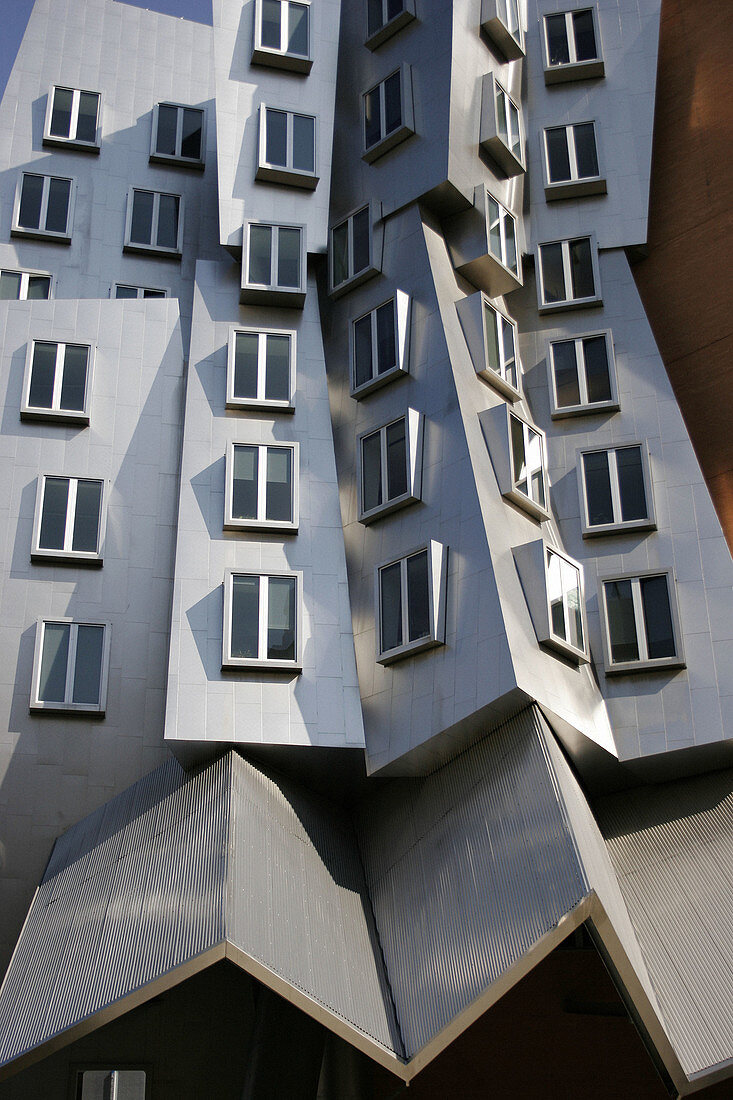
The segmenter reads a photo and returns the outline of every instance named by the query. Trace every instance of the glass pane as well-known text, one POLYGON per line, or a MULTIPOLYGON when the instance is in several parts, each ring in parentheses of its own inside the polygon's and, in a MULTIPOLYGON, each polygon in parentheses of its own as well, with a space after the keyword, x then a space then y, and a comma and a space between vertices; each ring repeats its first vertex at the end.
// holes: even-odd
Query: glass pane
POLYGON ((385 97, 385 125, 384 130, 386 136, 400 127, 402 123, 401 106, 401 74, 398 70, 384 81, 385 97))
POLYGON ((267 659, 295 660, 296 656, 295 647, 296 615, 295 611, 296 581, 295 577, 269 577, 267 659))
POLYGON ((490 368, 497 373, 501 374, 501 363, 499 343, 499 336, 497 327, 498 323, 498 319, 495 310, 487 305, 485 305, 485 320, 486 342, 487 361, 490 368))
POLYGON ((64 550, 64 545, 69 488, 69 480, 65 478, 54 478, 48 477, 45 481, 41 514, 41 520, 39 538, 39 549, 64 550))
POLYGON ((564 597, 567 613, 567 622, 569 633, 568 641, 580 650, 585 649, 582 620, 580 572, 577 568, 566 561, 562 560, 562 581, 564 597))
POLYGON ((202 155, 202 140, 203 112, 193 109, 183 109, 183 116, 181 156, 195 160, 200 160, 202 155))
POLYGON ((376 432, 362 439, 362 505, 365 513, 382 504, 381 437, 381 432, 376 432))
POLYGON ((48 299, 50 295, 51 278, 47 276, 36 276, 30 275, 28 281, 27 300, 33 300, 48 299))
POLYGON ((115 288, 115 299, 136 299, 138 295, 138 288, 136 287, 117 284, 115 288))
POLYGON ((365 145, 367 149, 378 143, 382 136, 382 129, 380 99, 380 88, 378 87, 368 92, 364 97, 365 127, 365 145))
POLYGON ((602 336, 585 338, 582 343, 585 365, 585 371, 589 402, 609 401, 612 397, 606 338, 602 336))
POLYGON ((281 0, 262 0, 262 14, 261 43, 264 47, 281 50, 281 0))
POLYGON ((516 388, 518 385, 514 333, 514 329, 512 324, 502 317, 499 318, 502 331, 502 340, 504 364, 503 372, 506 380, 516 388))
POLYGON ((55 88, 53 92, 53 102, 50 125, 50 134, 55 137, 68 138, 70 134, 71 117, 73 97, 73 89, 55 88))
POLYGON ((100 695, 104 636, 104 626, 79 625, 77 635, 76 658, 72 699, 73 703, 99 705, 100 695))
POLYGON ((395 326, 395 301, 391 300, 379 307, 376 312, 377 340, 377 373, 381 374, 397 365, 395 326))
POLYGON ((552 354, 557 404, 559 408, 578 405, 581 401, 578 376, 575 345, 574 341, 563 341, 552 344, 552 354))
POLYGON ((596 177, 599 173, 595 137, 595 129, 593 123, 586 123, 573 126, 578 174, 578 178, 596 177))
POLYGON ((604 587, 610 639, 611 661, 616 663, 639 660, 639 654, 634 613, 631 581, 621 581, 606 582, 604 587))
POLYGON ((71 187, 71 181, 67 179, 51 178, 49 188, 45 228, 49 231, 54 232, 65 233, 67 229, 69 203, 71 187))
POLYGON ((281 227, 278 231, 278 261, 277 284, 280 287, 300 288, 301 282, 300 255, 301 241, 301 229, 281 227))
POLYGON ((232 519, 252 520, 257 519, 257 494, 259 449, 255 446, 234 446, 232 496, 232 519))
POLYGON ((604 451, 583 454, 583 460, 588 520, 590 526, 614 523, 608 453, 604 451))
POLYGON ((141 244, 150 244, 152 240, 152 225, 154 196, 152 192, 137 190, 133 191, 133 205, 130 235, 130 242, 141 244))
POLYGON ((621 520, 626 521, 640 520, 647 518, 648 513, 643 474, 641 451, 641 447, 627 447, 616 450, 616 456, 621 509, 621 520))
POLYGON ((293 452, 288 448, 267 447, 266 490, 266 520, 292 522, 293 518, 292 499, 292 458, 293 452))
POLYGON ((506 145, 510 145, 509 137, 506 110, 506 98, 504 92, 497 89, 496 96, 497 131, 499 136, 506 145))
POLYGON ((286 112, 266 109, 266 140, 265 159, 268 164, 285 167, 287 163, 287 116, 286 112))
POLYGON ((589 238, 578 238, 569 242, 569 250, 573 299, 580 299, 594 296, 595 292, 590 242, 589 238))
POLYGON ((504 246, 505 249, 503 261, 506 267, 516 274, 517 270, 517 255, 515 235, 515 227, 514 218, 507 213, 503 219, 505 237, 504 246))
POLYGON ((387 21, 390 21, 403 11, 404 7, 404 3, 403 0, 387 0, 387 21))
POLYGON ((92 143, 96 141, 97 120, 99 97, 97 93, 81 92, 79 98, 79 107, 77 123, 76 138, 80 141, 84 141, 92 143))
POLYGON ((593 59, 597 57, 597 50, 594 31, 592 11, 589 9, 572 13, 575 43, 576 60, 580 61, 593 59))
POLYGON ((259 602, 260 581, 258 576, 234 575, 232 579, 231 632, 231 656, 235 658, 258 658, 259 602))
POLYGON ((0 274, 0 300, 16 300, 20 298, 21 282, 21 274, 9 271, 2 271, 0 274))
POLYGON ((349 277, 348 266, 348 222, 343 222, 334 228, 332 232, 332 281, 334 287, 339 285, 349 277))
POLYGON ((165 155, 176 156, 176 142, 178 111, 176 107, 160 105, 158 112, 158 121, 156 141, 156 152, 165 155))
POLYGON ((369 37, 383 26, 382 0, 368 0, 367 5, 367 11, 368 33, 369 37))
POLYGON ((553 635, 563 640, 568 641, 565 623, 565 614, 563 601, 562 560, 558 555, 547 551, 547 588, 550 613, 550 628, 553 635))
POLYGON ((387 471, 387 499, 391 500, 407 492, 408 488, 407 471, 406 426, 405 418, 387 426, 386 433, 387 471))
POLYGON ((542 457, 542 440, 540 435, 528 428, 526 451, 527 471, 529 478, 529 494, 532 500, 544 507, 545 503, 545 496, 544 473, 542 457))
POLYGON ((429 586, 428 577, 428 555, 426 550, 407 558, 407 565, 408 629, 409 641, 429 636, 430 632, 429 586))
POLYGON ((265 398, 269 400, 289 401, 291 396, 290 389, 290 358, 291 352, 290 337, 286 335, 266 335, 266 361, 265 398))
POLYGON ((567 133, 565 127, 558 127, 545 130, 548 161, 548 178, 551 183, 568 180, 571 178, 570 162, 567 141, 567 133))
POLYGON ((568 45, 565 18, 564 14, 546 16, 545 21, 548 47, 549 65, 568 63, 570 59, 568 45))
POLYGON ((165 291, 147 288, 143 288, 143 299, 158 299, 167 297, 165 291))
POLYGON ((509 145, 514 156, 521 161, 521 148, 519 118, 519 114, 515 105, 510 101, 507 102, 510 126, 509 133, 509 145))
POLYGON ((565 300, 567 296, 565 289, 562 255, 562 246, 559 242, 541 246, 540 252, 542 276, 543 302, 548 304, 565 300))
POLYGON ((56 623, 44 623, 43 628, 43 635, 41 664, 38 693, 39 700, 47 702, 63 702, 65 698, 65 691, 70 631, 70 624, 56 623))
POLYGON ((515 417, 510 415, 510 433, 512 457, 513 477, 515 488, 527 495, 528 491, 524 435, 524 425, 515 417))
POLYGON ((501 261, 502 257, 501 232, 500 221, 501 214, 499 204, 491 197, 487 195, 489 230, 489 245, 491 254, 501 261))
POLYGON ((53 402, 53 397, 56 359, 58 345, 54 343, 36 342, 34 346, 31 370, 31 376, 29 398, 29 406, 36 408, 42 408, 51 409, 53 402))
POLYGON ((23 175, 18 221, 19 226, 32 229, 40 227, 40 214, 44 180, 42 176, 27 173, 23 175))
POLYGON ((272 280, 271 263, 272 227, 267 225, 251 225, 249 232, 249 250, 248 283, 270 286, 272 280))
POLYGON ((308 6, 290 2, 288 13, 288 52, 304 57, 309 57, 308 10, 308 6))
POLYGON ((71 345, 66 345, 60 399, 60 409, 71 411, 84 411, 88 355, 87 346, 71 345))
POLYGON ((305 172, 315 172, 315 121, 313 117, 296 114, 293 117, 293 168, 305 172))
POLYGON ((353 262, 353 274, 357 274, 368 267, 370 263, 370 217, 369 208, 365 207, 354 215, 351 220, 352 224, 353 262))
POLYGON ((157 246, 172 249, 178 248, 178 231, 179 209, 180 200, 178 196, 165 194, 160 194, 159 199, 159 210, 157 234, 157 246))
POLYGON ((519 41, 519 17, 517 0, 507 0, 503 6, 503 20, 506 27, 515 38, 519 41))
POLYGON ((257 333, 235 333, 234 360, 234 375, 233 386, 234 396, 240 398, 257 398, 258 337, 257 333))
POLYGON ((96 552, 98 547, 102 494, 103 487, 102 482, 89 480, 78 480, 72 540, 72 551, 96 552))
POLYGON ((354 322, 353 330, 354 350, 354 384, 356 388, 372 379, 372 362, 371 313, 354 322))
POLYGON ((675 656, 676 652, 667 581, 665 574, 651 577, 644 577, 640 579, 642 601, 647 642, 648 656, 653 659, 675 656))
POLYGON ((381 640, 380 647, 382 652, 388 651, 402 644, 402 604, 401 581, 401 563, 397 562, 380 570, 380 596, 381 640))

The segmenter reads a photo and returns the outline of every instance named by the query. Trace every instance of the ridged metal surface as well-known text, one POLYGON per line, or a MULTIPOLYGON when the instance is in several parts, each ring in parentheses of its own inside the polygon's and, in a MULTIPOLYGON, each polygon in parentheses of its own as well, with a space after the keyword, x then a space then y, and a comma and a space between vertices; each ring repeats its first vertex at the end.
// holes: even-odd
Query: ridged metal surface
POLYGON ((688 1076, 733 1057, 733 867, 730 856, 733 846, 733 770, 657 786, 640 788, 604 799, 595 807, 657 995, 670 1038, 688 1076))

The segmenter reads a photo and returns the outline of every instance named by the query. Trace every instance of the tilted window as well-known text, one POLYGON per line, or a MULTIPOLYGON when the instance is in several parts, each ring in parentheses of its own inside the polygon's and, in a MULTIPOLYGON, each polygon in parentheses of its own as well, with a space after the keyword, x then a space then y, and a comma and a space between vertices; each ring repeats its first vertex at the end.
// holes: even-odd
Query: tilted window
POLYGON ((44 475, 39 480, 31 557, 35 560, 49 559, 96 565, 101 565, 103 560, 104 512, 104 484, 102 480, 44 475))
POLYGON ((293 185, 309 189, 315 188, 318 182, 316 171, 316 117, 264 106, 260 107, 259 161, 255 179, 293 185))
POLYGON ((363 94, 363 159, 372 162, 414 133, 414 122, 412 106, 412 86, 410 68, 404 65, 363 94))
POLYGON ((182 250, 183 224, 183 199, 179 195, 132 188, 128 193, 127 211, 124 248, 128 251, 150 252, 179 258, 182 250))
POLYGON ((94 153, 99 152, 100 142, 100 115, 101 97, 99 93, 57 86, 53 86, 50 91, 48 97, 43 139, 44 145, 57 145, 90 151, 94 153))
POLYGON ((30 346, 27 358, 21 415, 25 419, 53 419, 84 423, 89 421, 90 382, 92 361, 92 348, 88 345, 34 340, 30 346))
POLYGON ((604 75, 604 65, 601 54, 595 8, 584 8, 564 12, 548 14, 544 18, 545 82, 549 84, 563 81, 587 79, 604 75))
POLYGON ((595 123, 587 122, 546 128, 543 133, 545 177, 545 196, 549 200, 606 192, 606 181, 600 175, 595 123))
POLYGON ((489 236, 489 246, 491 254, 505 267, 516 276, 518 275, 518 261, 516 237, 516 221, 513 215, 507 210, 492 196, 487 194, 487 220, 489 236))
POLYGON ((240 301, 253 304, 268 300, 275 304, 290 305, 302 308, 305 298, 305 232, 303 226, 265 224, 257 222, 247 222, 244 227, 245 243, 240 301))
POLYGON ((330 285, 332 294, 339 294, 358 285, 378 272, 374 257, 375 250, 373 239, 372 212, 369 205, 361 208, 331 228, 329 253, 330 261, 330 285))
POLYGON ((310 4, 301 0, 256 0, 255 5, 254 46, 252 57, 253 63, 288 69, 292 71, 308 73, 312 66, 310 47, 310 4))
POLYGON ((367 34, 365 45, 370 49, 374 50, 386 40, 396 33, 415 18, 414 0, 367 0, 366 4, 367 14, 367 34))
POLYGON ((71 242, 71 229, 73 220, 74 184, 73 179, 23 172, 16 192, 12 228, 13 235, 33 237, 39 239, 48 239, 67 244, 71 242))
POLYGON ((495 79, 492 74, 486 74, 482 84, 482 94, 480 140, 481 147, 499 166, 508 177, 514 176, 524 171, 523 137, 519 109, 506 91, 495 79))
POLYGON ((481 0, 481 28, 483 32, 509 61, 518 59, 524 56, 524 49, 518 0, 481 0))
POLYGON ((516 325, 499 310, 492 305, 487 298, 483 298, 483 310, 486 362, 490 375, 482 372, 483 376, 494 382, 501 380, 508 386, 515 396, 519 391, 519 376, 516 340, 516 325))
POLYGON ((109 659, 110 628, 108 623, 75 621, 68 619, 42 620, 37 623, 33 676, 30 698, 30 710, 67 711, 96 714, 104 713, 106 699, 109 659))
POLYGON ((514 547, 512 551, 538 642, 553 649, 576 663, 587 663, 589 659, 584 600, 582 567, 574 560, 540 538, 522 546, 514 547))
POLYGON ((569 339, 550 342, 548 349, 548 362, 552 413, 553 417, 601 412, 618 408, 618 400, 611 333, 607 331, 569 339))
POLYGON ((229 571, 225 579, 223 654, 222 668, 253 668, 299 671, 301 666, 302 635, 301 620, 301 575, 296 573, 277 573, 263 574, 229 571))
POLYGON ((596 449, 582 452, 580 456, 580 487, 584 536, 637 529, 646 529, 655 527, 648 453, 645 446, 635 444, 609 449, 596 449))
POLYGON ((113 288, 113 295, 115 299, 142 299, 165 298, 168 296, 168 292, 164 289, 146 287, 121 284, 116 284, 113 288))
POLYGON ((589 236, 547 243, 539 245, 539 267, 538 290, 540 311, 548 312, 555 309, 567 309, 601 304, 600 285, 595 244, 589 236))
POLYGON ((288 412, 292 411, 294 406, 296 347, 296 333, 292 331, 255 329, 233 330, 230 334, 227 373, 227 408, 265 408, 288 412))
POLYGON ((351 329, 351 392, 353 397, 360 397, 387 382, 408 372, 409 366, 409 344, 410 300, 408 295, 398 290, 393 297, 352 322, 351 329))
POLYGON ((298 524, 298 444, 264 444, 230 443, 227 454, 225 506, 225 529, 256 529, 286 531, 296 531, 298 524))
POLYGON ((402 558, 385 563, 377 569, 377 661, 384 664, 445 642, 445 610, 447 579, 447 547, 431 540, 428 544, 402 558))
POLYGON ((171 103, 161 103, 154 106, 150 155, 150 161, 171 162, 198 168, 204 168, 204 111, 200 109, 171 103))
POLYGON ((0 300, 37 300, 51 298, 51 275, 3 269, 0 272, 0 300))
POLYGON ((543 517, 547 514, 547 477, 544 433, 530 425, 511 412, 509 416, 512 472, 512 484, 511 491, 505 494, 528 510, 543 517))
POLYGON ((670 575, 665 572, 650 573, 634 576, 622 576, 604 579, 602 583, 602 611, 606 673, 646 671, 667 667, 682 667, 684 663, 681 641, 681 633, 670 575))
POLYGON ((367 524, 377 518, 420 499, 421 484, 423 416, 411 408, 405 415, 373 431, 363 434, 359 438, 359 521, 367 524))

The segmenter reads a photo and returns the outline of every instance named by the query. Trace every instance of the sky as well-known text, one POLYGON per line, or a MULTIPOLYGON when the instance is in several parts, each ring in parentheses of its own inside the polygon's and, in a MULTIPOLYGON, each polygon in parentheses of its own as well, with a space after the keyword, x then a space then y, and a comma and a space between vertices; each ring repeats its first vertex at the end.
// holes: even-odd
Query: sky
MULTIPOLYGON (((0 21, 2 25, 2 32, 0 36, 0 96, 4 90, 33 5, 33 0, 0 0, 0 21)), ((186 18, 210 24, 212 20, 211 7, 211 0, 115 0, 167 14, 186 18)), ((77 0, 79 4, 85 0, 77 0)))

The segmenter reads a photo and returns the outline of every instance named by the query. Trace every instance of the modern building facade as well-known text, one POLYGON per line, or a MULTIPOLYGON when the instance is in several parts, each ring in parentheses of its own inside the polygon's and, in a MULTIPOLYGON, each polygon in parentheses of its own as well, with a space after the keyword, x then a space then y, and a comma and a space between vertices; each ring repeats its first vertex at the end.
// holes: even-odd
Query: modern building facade
POLYGON ((733 1071, 732 931, 733 561, 654 334, 631 266, 647 253, 661 0, 564 4, 561 0, 215 0, 212 28, 104 0, 37 0, 0 111, 0 284, 4 546, 2 560, 2 963, 8 970, 0 995, 0 1096, 11 1098, 314 1098, 541 1096, 727 1096, 733 1071))

